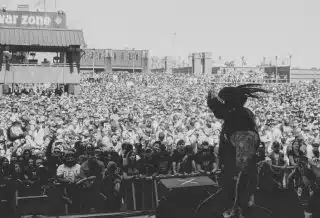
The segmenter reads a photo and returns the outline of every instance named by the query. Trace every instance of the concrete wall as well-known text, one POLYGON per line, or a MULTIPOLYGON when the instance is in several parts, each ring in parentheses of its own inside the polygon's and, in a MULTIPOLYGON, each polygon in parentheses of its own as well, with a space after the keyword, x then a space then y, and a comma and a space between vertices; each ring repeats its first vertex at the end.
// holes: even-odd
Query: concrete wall
POLYGON ((188 74, 192 74, 192 67, 183 67, 179 68, 174 68, 172 69, 173 73, 177 73, 188 74))
POLYGON ((112 66, 117 67, 134 67, 132 66, 138 67, 142 67, 143 63, 143 51, 122 50, 121 50, 112 50, 113 56, 111 60, 111 62, 112 66))
POLYGON ((11 83, 71 83, 76 84, 80 82, 80 76, 76 68, 74 67, 72 74, 70 71, 70 67, 54 66, 56 67, 44 66, 11 66, 10 71, 6 71, 3 65, 0 75, 0 83, 6 83, 4 84, 11 83))
POLYGON ((94 65, 98 67, 99 66, 103 67, 105 63, 106 51, 105 49, 85 49, 83 54, 82 55, 80 63, 82 65, 87 65, 92 66, 93 64, 93 59, 94 61, 94 65))
POLYGON ((111 71, 112 68, 117 69, 126 69, 131 70, 134 68, 141 71, 149 71, 149 56, 148 51, 142 50, 123 50, 101 49, 84 49, 81 59, 80 63, 82 69, 93 68, 93 64, 96 69, 101 68, 107 71, 111 71))
POLYGON ((162 73, 166 72, 166 69, 164 68, 154 68, 156 69, 151 69, 151 72, 154 73, 162 73))
MULTIPOLYGON (((214 74, 223 73, 224 69, 228 70, 227 69, 226 67, 212 67, 212 65, 211 63, 211 67, 207 65, 205 68, 206 71, 210 71, 206 74, 214 74)), ((173 72, 176 73, 182 73, 189 74, 193 74, 192 67, 182 67, 178 68, 173 68, 173 72)), ((261 69, 258 67, 237 67, 236 66, 235 71, 240 72, 248 72, 253 71, 257 72, 261 69)), ((152 69, 153 72, 160 71, 157 69, 152 69)), ((197 69, 201 69, 201 67, 197 69)), ((209 61, 212 63, 211 60, 209 61)))
POLYGON ((315 78, 318 81, 320 81, 320 70, 316 70, 302 69, 291 69, 290 74, 291 80, 292 82, 299 81, 305 81, 303 80, 313 81, 315 78))

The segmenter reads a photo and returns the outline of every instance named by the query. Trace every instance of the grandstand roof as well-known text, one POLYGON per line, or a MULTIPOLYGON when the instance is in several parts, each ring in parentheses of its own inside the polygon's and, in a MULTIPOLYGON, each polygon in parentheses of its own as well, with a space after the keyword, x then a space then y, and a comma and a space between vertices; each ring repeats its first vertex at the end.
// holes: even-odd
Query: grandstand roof
POLYGON ((52 47, 61 47, 78 46, 85 45, 84 37, 82 30, 77 30, 55 29, 46 29, 20 28, 4 27, 0 27, 0 44, 4 45, 19 46, 29 46, 52 47))

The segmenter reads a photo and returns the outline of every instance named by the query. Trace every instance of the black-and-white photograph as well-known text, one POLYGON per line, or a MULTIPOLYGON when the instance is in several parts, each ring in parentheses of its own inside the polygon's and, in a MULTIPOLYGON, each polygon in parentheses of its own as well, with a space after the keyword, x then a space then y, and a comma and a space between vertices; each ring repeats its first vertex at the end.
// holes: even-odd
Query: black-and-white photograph
POLYGON ((258 218, 320 218, 320 26, 320 0, 67 0, 0 0, 0 218, 258 218))

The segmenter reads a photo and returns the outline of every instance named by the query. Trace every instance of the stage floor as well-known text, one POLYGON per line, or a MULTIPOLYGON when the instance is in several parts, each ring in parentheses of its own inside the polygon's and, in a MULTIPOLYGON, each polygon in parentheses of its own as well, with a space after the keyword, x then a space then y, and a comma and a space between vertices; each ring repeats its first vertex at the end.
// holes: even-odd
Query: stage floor
POLYGON ((92 214, 73 215, 55 216, 40 216, 42 215, 34 216, 20 216, 23 218, 155 218, 154 211, 145 212, 143 211, 133 211, 135 212, 110 213, 92 214))
POLYGON ((77 215, 67 216, 22 216, 22 218, 78 218, 93 217, 91 218, 95 217, 99 217, 103 218, 104 217, 108 218, 115 217, 132 218, 155 218, 155 215, 136 216, 122 216, 116 215, 114 216, 109 214, 107 215, 94 216, 88 215, 79 215, 75 216, 77 215))

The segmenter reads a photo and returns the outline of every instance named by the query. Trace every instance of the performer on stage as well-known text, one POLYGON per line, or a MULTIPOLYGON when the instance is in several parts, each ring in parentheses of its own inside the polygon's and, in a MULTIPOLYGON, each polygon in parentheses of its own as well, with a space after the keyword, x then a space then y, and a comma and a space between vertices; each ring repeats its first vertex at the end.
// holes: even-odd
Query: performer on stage
POLYGON ((265 93, 269 93, 256 84, 248 84, 235 87, 225 87, 217 94, 214 90, 209 91, 207 101, 208 106, 217 118, 223 120, 224 122, 220 136, 218 163, 222 171, 222 185, 224 190, 227 190, 227 195, 228 201, 232 202, 233 197, 235 196, 234 203, 232 209, 224 214, 225 217, 243 217, 245 210, 251 207, 254 203, 254 193, 256 189, 256 181, 257 177, 256 168, 256 164, 257 160, 256 153, 260 143, 260 139, 255 121, 254 115, 252 111, 244 106, 248 98, 260 98, 255 94, 260 92, 265 93))

